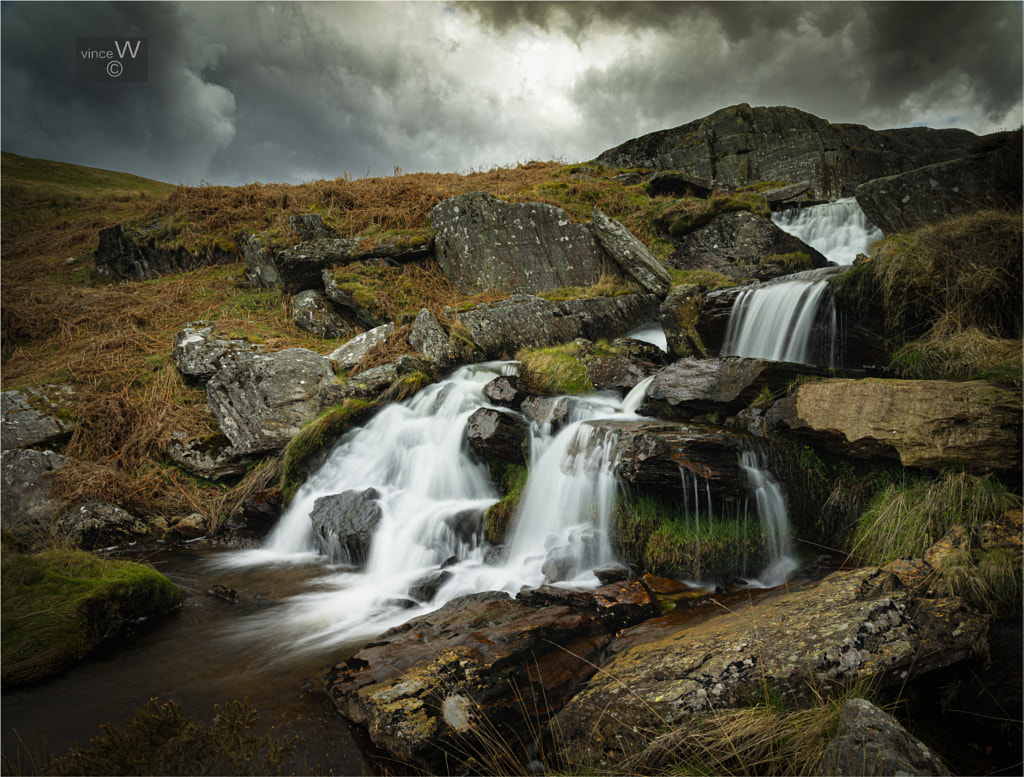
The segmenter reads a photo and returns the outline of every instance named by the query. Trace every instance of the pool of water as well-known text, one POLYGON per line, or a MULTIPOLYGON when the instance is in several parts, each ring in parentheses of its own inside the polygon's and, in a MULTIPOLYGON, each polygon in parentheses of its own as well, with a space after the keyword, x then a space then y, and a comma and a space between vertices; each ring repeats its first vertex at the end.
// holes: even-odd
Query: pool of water
POLYGON ((233 636, 242 620, 256 613, 264 615, 285 598, 307 590, 329 570, 320 564, 228 569, 210 563, 227 549, 194 547, 184 550, 160 551, 147 560, 182 589, 186 600, 176 613, 131 626, 130 632, 103 645, 95 655, 54 678, 28 687, 4 690, 2 697, 2 744, 8 763, 7 773, 38 773, 39 765, 24 755, 17 757, 19 743, 36 753, 43 747, 56 756, 101 734, 100 725, 107 722, 122 727, 123 721, 152 697, 181 703, 184 713, 211 722, 215 705, 247 697, 260 713, 259 730, 277 737, 300 737, 283 768, 284 773, 367 774, 375 772, 372 753, 359 741, 359 733, 339 715, 322 689, 318 676, 325 666, 346 657, 345 653, 289 655, 286 660, 276 660, 278 647, 255 639, 243 643, 233 636), (206 593, 215 584, 238 592, 237 603, 206 593))

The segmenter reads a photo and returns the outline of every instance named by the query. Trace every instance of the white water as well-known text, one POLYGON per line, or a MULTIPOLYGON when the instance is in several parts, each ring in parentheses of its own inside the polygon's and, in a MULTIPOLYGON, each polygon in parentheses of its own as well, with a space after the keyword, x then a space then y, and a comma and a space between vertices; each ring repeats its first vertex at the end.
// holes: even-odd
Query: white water
POLYGON ((740 356, 801 363, 813 363, 815 354, 815 334, 818 327, 824 327, 821 335, 826 345, 826 366, 834 366, 836 325, 834 310, 819 317, 819 310, 827 294, 827 280, 842 270, 830 267, 794 274, 785 278, 754 286, 738 294, 734 302, 721 355, 740 356))
POLYGON ((638 327, 624 336, 656 345, 663 353, 668 351, 667 337, 662 326, 655 322, 651 322, 638 327))
POLYGON ((769 557, 774 560, 768 568, 761 573, 760 579, 752 582, 768 588, 785 582, 789 574, 799 566, 793 554, 787 506, 783 490, 763 461, 761 456, 753 451, 744 451, 741 455, 740 465, 747 475, 749 485, 757 505, 757 509, 769 547, 769 557))
POLYGON ((883 237, 883 233, 868 220, 854 198, 846 198, 821 205, 773 213, 772 220, 777 226, 800 239, 839 265, 851 265, 858 253, 866 253, 872 243, 883 237))

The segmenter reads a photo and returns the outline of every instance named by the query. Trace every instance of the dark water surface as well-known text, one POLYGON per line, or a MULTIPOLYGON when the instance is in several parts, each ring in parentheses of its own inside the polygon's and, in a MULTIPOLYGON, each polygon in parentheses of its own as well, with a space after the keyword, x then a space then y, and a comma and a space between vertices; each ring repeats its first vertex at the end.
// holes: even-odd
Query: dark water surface
POLYGON ((3 753, 16 765, 5 773, 37 773, 40 766, 16 755, 20 741, 36 750, 43 744, 55 757, 101 734, 100 724, 111 723, 122 729, 124 720, 152 697, 180 702, 184 713, 211 723, 215 705, 247 697, 260 713, 259 733, 270 732, 274 738, 300 736, 294 750, 282 767, 285 774, 369 774, 374 770, 356 742, 356 734, 323 692, 317 676, 326 664, 344 657, 338 653, 274 660, 273 645, 251 641, 247 644, 226 638, 245 615, 272 608, 283 598, 304 590, 326 571, 321 565, 269 567, 250 569, 212 569, 208 562, 224 549, 198 548, 158 552, 147 560, 182 589, 186 599, 178 612, 133 626, 130 633, 102 645, 97 654, 49 681, 3 692, 1 701, 3 753), (239 601, 233 603, 206 593, 214 583, 238 591, 239 601))

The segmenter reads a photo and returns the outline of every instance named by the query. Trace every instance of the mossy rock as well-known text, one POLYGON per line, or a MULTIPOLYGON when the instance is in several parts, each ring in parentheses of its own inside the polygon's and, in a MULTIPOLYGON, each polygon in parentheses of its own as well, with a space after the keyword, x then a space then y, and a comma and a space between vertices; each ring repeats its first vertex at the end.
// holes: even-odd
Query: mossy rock
POLYGON ((170 580, 144 564, 100 558, 88 552, 73 550, 50 550, 34 555, 4 554, 2 569, 2 678, 5 686, 40 680, 55 674, 83 658, 108 637, 116 633, 125 621, 168 612, 181 604, 181 593, 170 580))

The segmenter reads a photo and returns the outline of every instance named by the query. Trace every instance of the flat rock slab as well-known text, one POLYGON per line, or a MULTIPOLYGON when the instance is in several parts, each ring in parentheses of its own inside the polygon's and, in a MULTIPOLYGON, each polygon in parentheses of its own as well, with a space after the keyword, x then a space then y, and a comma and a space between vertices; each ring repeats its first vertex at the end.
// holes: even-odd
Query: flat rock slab
POLYGON ((736 707, 749 700, 766 680, 790 699, 809 693, 808 680, 854 680, 875 676, 892 683, 964 660, 988 631, 989 620, 956 599, 919 599, 893 582, 889 574, 870 568, 833 573, 815 584, 791 585, 745 604, 740 601, 718 614, 634 644, 601 666, 601 671, 551 721, 551 734, 570 763, 606 767, 621 761, 628 752, 672 725, 715 710, 736 707))
POLYGON ((58 401, 52 400, 40 391, 30 389, 26 391, 7 391, 0 393, 0 440, 2 440, 2 450, 52 445, 71 435, 75 425, 61 417, 60 412, 62 403, 58 400, 68 398, 71 391, 69 387, 57 392, 58 401))
POLYGON ((212 321, 196 321, 186 325, 175 335, 172 357, 184 377, 193 381, 204 382, 208 380, 219 370, 231 362, 237 354, 259 352, 263 350, 263 345, 244 338, 232 337, 221 331, 217 323, 212 321))
POLYGON ((863 380, 837 379, 810 382, 799 385, 793 394, 778 401, 767 414, 769 423, 782 426, 845 455, 866 458, 881 456, 898 458, 905 467, 943 468, 962 466, 975 471, 1003 471, 1021 468, 1021 394, 984 381, 923 381, 868 378, 863 380))

